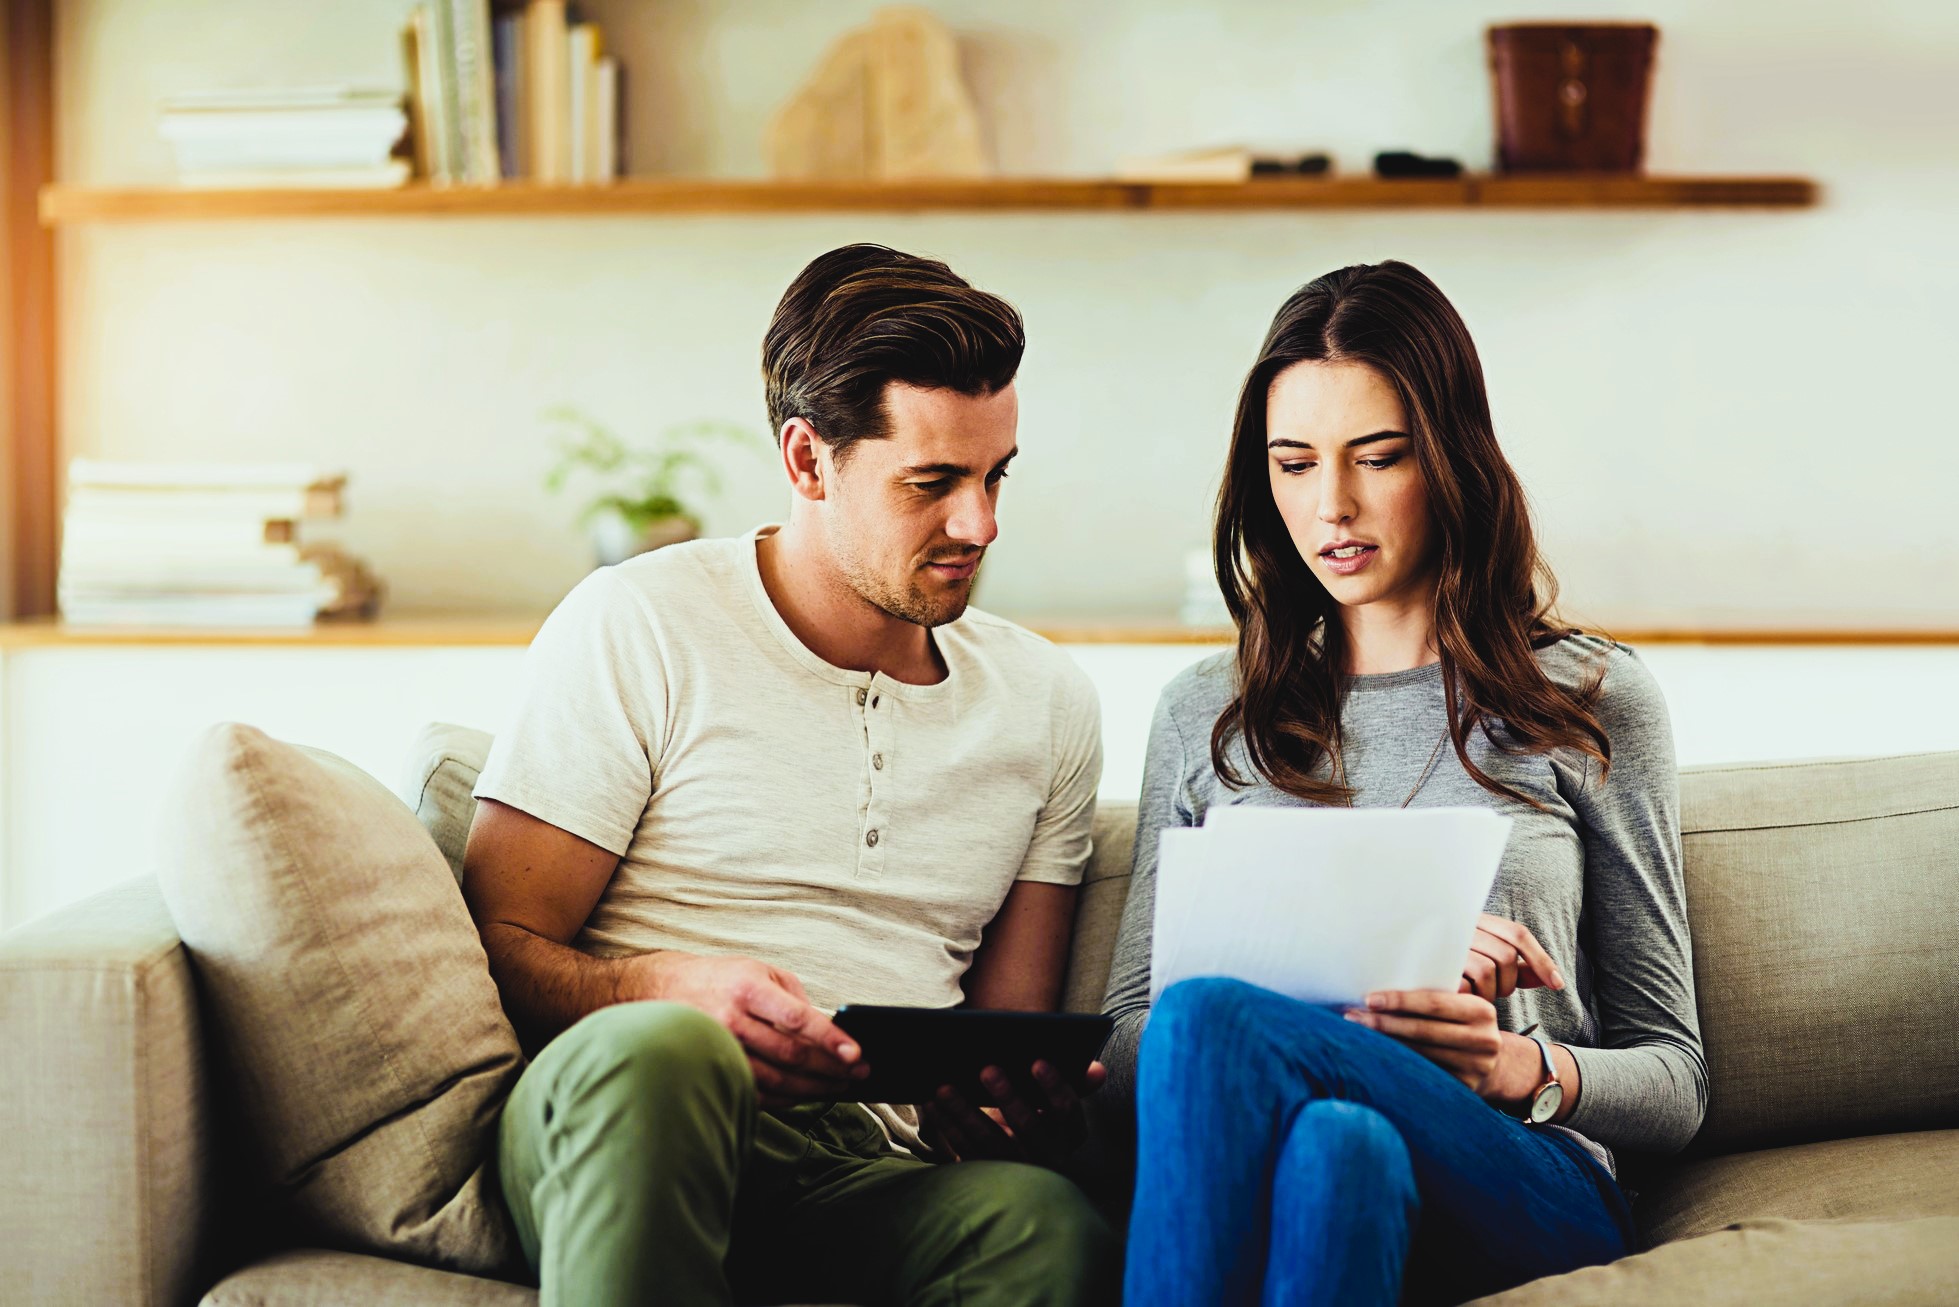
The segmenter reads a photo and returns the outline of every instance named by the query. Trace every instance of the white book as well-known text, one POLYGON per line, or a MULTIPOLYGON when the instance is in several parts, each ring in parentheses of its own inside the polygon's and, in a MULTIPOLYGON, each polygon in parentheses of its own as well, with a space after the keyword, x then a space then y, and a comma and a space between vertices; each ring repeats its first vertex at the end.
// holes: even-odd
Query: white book
POLYGON ((69 487, 138 487, 158 489, 299 489, 336 488, 344 485, 347 474, 314 464, 295 462, 260 463, 127 461, 77 458, 70 461, 68 479, 69 487))
POLYGON ((568 28, 567 49, 567 68, 569 139, 568 144, 569 180, 575 183, 589 182, 595 178, 596 147, 592 136, 596 115, 596 69, 600 47, 599 28, 594 24, 584 21, 568 28))
POLYGON ((277 570, 237 569, 206 564, 121 571, 103 568, 63 569, 58 582, 62 596, 101 599, 190 594, 317 594, 325 575, 317 565, 299 564, 277 570))
POLYGON ((498 150, 493 43, 489 0, 442 0, 449 10, 455 82, 461 180, 488 185, 498 180, 501 172, 498 150))
POLYGON ((408 160, 392 160, 378 167, 332 168, 277 168, 226 170, 197 170, 180 172, 177 184, 186 189, 213 190, 380 190, 401 188, 409 181, 412 169, 408 160))
POLYGON ((148 524, 211 520, 288 521, 337 517, 342 507, 339 488, 158 489, 142 487, 111 487, 83 485, 70 490, 67 507, 68 521, 97 521, 148 524))
POLYGON ((399 92, 378 88, 361 88, 342 85, 324 85, 312 87, 278 88, 240 88, 179 92, 162 98, 159 105, 164 112, 205 112, 228 113, 257 110, 287 111, 305 109, 348 110, 399 105, 399 92))
POLYGON ((159 117, 158 133, 172 143, 238 139, 377 138, 397 139, 406 126, 407 116, 401 104, 336 111, 319 110, 211 112, 167 112, 159 117))
POLYGON ((76 595, 74 601, 61 603, 63 620, 74 626, 250 629, 291 629, 312 626, 325 596, 312 594, 223 596, 195 595, 159 598, 101 600, 76 595))

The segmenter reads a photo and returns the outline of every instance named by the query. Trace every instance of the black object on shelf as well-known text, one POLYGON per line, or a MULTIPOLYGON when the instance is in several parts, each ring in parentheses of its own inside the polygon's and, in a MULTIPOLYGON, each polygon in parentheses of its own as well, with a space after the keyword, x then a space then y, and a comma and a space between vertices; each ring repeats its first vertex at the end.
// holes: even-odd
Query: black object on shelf
POLYGON ((1459 161, 1445 157, 1429 157, 1406 151, 1385 151, 1375 155, 1374 165, 1377 175, 1384 178, 1451 178, 1459 176, 1463 170, 1459 161))
POLYGON ((1251 165, 1252 176, 1320 176, 1330 172, 1332 162, 1330 156, 1324 153, 1313 153, 1296 158, 1262 157, 1254 158, 1251 165))

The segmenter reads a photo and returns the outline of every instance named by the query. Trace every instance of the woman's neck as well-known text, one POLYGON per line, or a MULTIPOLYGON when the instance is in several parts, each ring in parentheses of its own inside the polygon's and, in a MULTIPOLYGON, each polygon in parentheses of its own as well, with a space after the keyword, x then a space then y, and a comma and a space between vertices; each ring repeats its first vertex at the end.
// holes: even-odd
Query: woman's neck
POLYGON ((1388 600, 1338 609, 1346 644, 1347 674, 1368 675, 1405 671, 1439 662, 1440 656, 1434 637, 1432 594, 1406 601, 1388 600))

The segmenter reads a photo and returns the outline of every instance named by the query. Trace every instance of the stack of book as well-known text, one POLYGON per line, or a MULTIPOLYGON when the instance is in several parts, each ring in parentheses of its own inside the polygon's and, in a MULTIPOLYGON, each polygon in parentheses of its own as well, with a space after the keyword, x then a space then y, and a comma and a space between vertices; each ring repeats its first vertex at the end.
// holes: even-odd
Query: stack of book
POLYGON ((602 183, 620 174, 620 69, 616 60, 605 55, 598 25, 569 18, 567 0, 531 0, 512 8, 486 0, 428 0, 412 9, 405 35, 415 124, 415 153, 418 173, 436 183, 492 184, 500 179, 529 179, 549 183, 602 183))
POLYGON ((234 188, 386 188, 403 185, 411 174, 408 160, 392 157, 410 124, 399 94, 334 87, 283 91, 232 91, 179 95, 164 101, 158 129, 175 151, 180 184, 191 187, 234 188))
POLYGON ((370 613, 378 602, 379 586, 365 565, 329 545, 302 546, 297 537, 303 522, 340 516, 346 477, 303 465, 162 465, 75 460, 70 469, 58 593, 64 619, 74 625, 169 627, 298 627, 310 625, 319 614, 370 613))

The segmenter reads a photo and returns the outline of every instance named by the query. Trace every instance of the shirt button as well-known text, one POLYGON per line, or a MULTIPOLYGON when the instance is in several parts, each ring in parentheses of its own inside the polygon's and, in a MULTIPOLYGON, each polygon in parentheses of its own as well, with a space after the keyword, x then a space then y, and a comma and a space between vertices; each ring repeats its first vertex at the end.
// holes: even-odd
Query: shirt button
POLYGON ((866 836, 866 842, 869 847, 876 847, 879 842, 879 832, 875 829, 871 829, 866 836))
POLYGON ((883 757, 881 753, 875 753, 872 760, 874 769, 882 770, 884 763, 883 757))
POLYGON ((865 705, 868 697, 868 690, 861 688, 856 693, 856 701, 859 706, 865 705))

